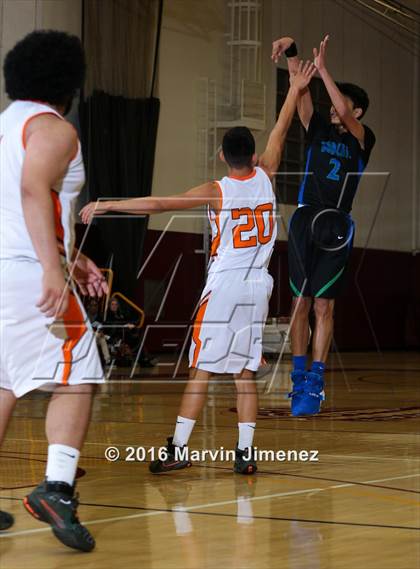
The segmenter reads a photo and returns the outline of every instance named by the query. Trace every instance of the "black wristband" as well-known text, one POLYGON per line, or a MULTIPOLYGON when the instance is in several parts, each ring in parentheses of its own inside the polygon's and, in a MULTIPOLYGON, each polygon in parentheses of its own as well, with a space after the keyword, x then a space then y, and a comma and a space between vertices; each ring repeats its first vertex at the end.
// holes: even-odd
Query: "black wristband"
POLYGON ((293 42, 284 52, 287 58, 293 57, 297 56, 298 52, 297 47, 295 42, 293 42))

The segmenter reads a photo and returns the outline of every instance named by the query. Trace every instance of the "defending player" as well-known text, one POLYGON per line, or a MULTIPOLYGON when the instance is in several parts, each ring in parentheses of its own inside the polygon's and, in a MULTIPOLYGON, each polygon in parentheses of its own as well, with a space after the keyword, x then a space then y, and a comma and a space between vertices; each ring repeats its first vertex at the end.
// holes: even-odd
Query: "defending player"
MULTIPOLYGON (((360 122, 368 107, 369 101, 366 92, 358 86, 348 83, 336 84, 326 68, 325 53, 328 40, 327 35, 320 45, 319 51, 314 47, 314 63, 331 99, 330 122, 314 110, 309 89, 302 90, 297 106, 299 116, 306 133, 306 159, 305 174, 301 183, 299 195, 299 207, 292 216, 289 227, 289 269, 290 285, 294 296, 291 335, 294 368, 292 372, 293 391, 290 395, 292 414, 297 416, 318 413, 324 396, 324 369, 333 334, 333 315, 335 299, 342 288, 354 238, 354 223, 350 214, 354 197, 363 171, 367 164, 375 142, 375 136, 369 128, 360 122), (311 370, 306 372, 306 356, 309 334, 308 316, 313 303, 316 323, 312 341, 313 360, 311 370)), ((290 76, 294 74, 299 64, 296 46, 293 39, 285 37, 274 42, 272 58, 276 62, 282 53, 286 53, 290 76)))
POLYGON ((183 396, 173 438, 168 439, 168 460, 152 462, 150 469, 154 474, 191 466, 188 460, 179 460, 174 449, 187 445, 192 429, 206 401, 208 381, 212 373, 231 373, 235 376, 239 425, 239 439, 236 454, 235 471, 248 474, 255 472, 256 465, 251 451, 256 421, 258 400, 254 376, 261 363, 262 351, 261 341, 272 288, 272 279, 267 270, 276 237, 275 202, 271 181, 279 163, 287 132, 294 114, 299 91, 307 86, 315 71, 313 64, 300 62, 276 125, 270 135, 266 149, 257 163, 254 138, 248 128, 242 127, 231 128, 224 136, 220 157, 227 165, 228 175, 218 182, 209 182, 179 195, 165 198, 152 197, 118 201, 107 201, 88 204, 81 212, 84 221, 88 222, 94 214, 107 212, 152 213, 198 207, 208 205, 213 236, 211 253, 212 259, 207 282, 202 294, 193 330, 190 352, 190 378, 183 396))
MULTIPOLYGON (((67 546, 84 551, 91 551, 95 544, 94 539, 78 520, 74 483, 78 459, 89 423, 94 383, 102 382, 103 373, 91 328, 69 278, 70 271, 84 293, 101 296, 108 289, 99 270, 93 262, 73 249, 73 204, 84 182, 84 171, 80 145, 75 130, 63 117, 70 108, 76 91, 82 86, 85 70, 83 49, 77 37, 54 31, 35 31, 16 44, 6 57, 4 67, 6 91, 12 102, 0 116, 1 201, 0 206, 0 314, 1 336, 0 369, 0 444, 3 439, 17 399, 37 388, 52 391, 46 418, 46 432, 49 445, 45 480, 24 499, 25 508, 33 517, 51 525, 55 536, 67 546)), ((0 529, 7 529, 14 520, 4 513, 0 517, 0 529)))

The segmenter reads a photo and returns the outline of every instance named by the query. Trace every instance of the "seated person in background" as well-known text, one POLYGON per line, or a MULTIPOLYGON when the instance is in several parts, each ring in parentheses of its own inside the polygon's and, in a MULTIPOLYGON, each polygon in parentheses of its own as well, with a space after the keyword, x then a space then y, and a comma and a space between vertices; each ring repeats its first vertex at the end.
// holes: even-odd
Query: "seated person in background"
POLYGON ((107 336, 101 331, 102 323, 102 319, 99 310, 99 305, 97 299, 91 299, 87 307, 87 315, 94 331, 98 346, 100 349, 100 354, 104 362, 108 365, 111 361, 111 357, 108 346, 107 341, 107 336))
MULTIPOLYGON (((123 310, 120 302, 116 297, 112 297, 104 326, 107 326, 107 333, 110 339, 111 351, 115 351, 117 360, 119 360, 120 365, 131 365, 135 359, 140 346, 140 333, 137 326, 138 322, 138 317, 132 317, 128 311, 123 310)), ((153 367, 153 363, 144 347, 139 359, 139 363, 141 367, 153 367)))

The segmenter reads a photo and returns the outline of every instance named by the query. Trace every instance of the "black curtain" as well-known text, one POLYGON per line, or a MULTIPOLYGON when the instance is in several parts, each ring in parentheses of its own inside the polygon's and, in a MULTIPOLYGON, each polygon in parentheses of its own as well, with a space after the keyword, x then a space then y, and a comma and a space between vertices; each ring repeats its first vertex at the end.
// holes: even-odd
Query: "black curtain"
MULTIPOLYGON (((95 201, 99 198, 126 198, 147 196, 151 194, 159 111, 159 101, 154 95, 163 1, 156 0, 85 0, 83 8, 84 18, 84 41, 88 63, 87 90, 81 98, 79 111, 82 146, 86 171, 86 184, 85 201, 95 201)), ((140 265, 147 224, 147 218, 125 218, 122 214, 121 218, 103 216, 94 220, 93 226, 87 235, 83 249, 100 265, 112 268, 114 272, 114 288, 132 298, 136 289, 136 278, 140 265)))
MULTIPOLYGON (((80 121, 88 191, 90 201, 95 201, 99 198, 114 198, 147 196, 151 194, 155 150, 159 112, 159 100, 153 97, 146 99, 129 99, 96 91, 80 105, 80 121)), ((115 288, 129 296, 133 296, 136 285, 136 278, 139 268, 147 224, 147 218, 117 218, 104 216, 93 221, 102 251, 94 252, 95 260, 103 266, 104 262, 114 270, 115 288)))

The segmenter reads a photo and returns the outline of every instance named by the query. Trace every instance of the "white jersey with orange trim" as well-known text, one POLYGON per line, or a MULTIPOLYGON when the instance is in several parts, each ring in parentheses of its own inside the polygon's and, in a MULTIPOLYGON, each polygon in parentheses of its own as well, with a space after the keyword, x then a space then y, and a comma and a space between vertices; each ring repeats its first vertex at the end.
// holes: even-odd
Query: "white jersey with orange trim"
MULTIPOLYGON (((37 305, 42 295, 43 270, 35 251, 25 222, 21 200, 21 180, 25 151, 23 142, 25 129, 31 119, 44 113, 61 116, 48 106, 29 101, 15 101, 0 116, 0 277, 0 388, 12 391, 18 398, 35 389, 52 389, 56 384, 65 385, 103 383, 104 377, 94 334, 81 302, 75 291, 70 290, 69 307, 60 320, 44 316, 37 305)), ((56 213, 56 229, 57 239, 65 248, 67 259, 70 257, 73 245, 73 231, 72 210, 74 202, 84 181, 84 169, 79 145, 76 157, 72 160, 64 177, 50 192, 56 213)))
POLYGON ((262 361, 262 338, 274 281, 267 270, 276 237, 275 198, 270 180, 263 170, 257 166, 249 176, 243 178, 225 177, 218 184, 221 193, 222 205, 219 214, 209 210, 213 236, 212 245, 212 258, 207 281, 201 296, 192 332, 192 339, 189 355, 190 367, 214 373, 240 373, 245 369, 256 373, 262 361))
POLYGON ((209 208, 209 216, 212 233, 211 261, 209 269, 210 273, 234 269, 267 268, 272 252, 276 238, 277 231, 276 214, 276 202, 270 179, 262 168, 256 167, 250 175, 241 178, 228 176, 217 182, 221 194, 222 206, 221 211, 216 213, 209 208))
MULTIPOLYGON (((24 142, 25 130, 30 121, 37 116, 44 114, 53 114, 62 119, 61 115, 49 106, 37 102, 27 101, 15 101, 9 105, 5 111, 0 114, 0 259, 9 259, 23 257, 37 259, 37 255, 33 246, 24 218, 21 196, 21 182, 22 168, 25 156, 25 146, 24 142)), ((74 231, 73 208, 77 197, 85 180, 84 168, 81 152, 79 143, 76 156, 70 163, 65 176, 51 190, 51 195, 54 205, 56 233, 58 242, 64 246, 68 260, 70 257, 74 242, 74 231)))

